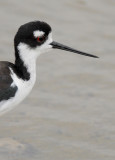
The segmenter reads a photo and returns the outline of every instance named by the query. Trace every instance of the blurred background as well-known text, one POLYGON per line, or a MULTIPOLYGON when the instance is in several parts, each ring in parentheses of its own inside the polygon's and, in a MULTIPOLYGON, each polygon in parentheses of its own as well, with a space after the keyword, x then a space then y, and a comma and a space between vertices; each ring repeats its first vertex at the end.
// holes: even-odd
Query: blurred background
POLYGON ((99 56, 99 59, 95 59, 59 50, 54 50, 49 53, 44 54, 39 57, 37 63, 37 79, 35 87, 29 96, 19 105, 13 110, 0 117, 0 159, 7 160, 91 160, 115 160, 115 1, 113 0, 31 0, 18 0, 20 1, 10 0, 6 1, 0 0, 0 60, 6 60, 14 62, 14 57, 13 38, 19 26, 27 22, 37 20, 45 21, 51 25, 53 32, 53 38, 54 40, 80 50, 99 56))

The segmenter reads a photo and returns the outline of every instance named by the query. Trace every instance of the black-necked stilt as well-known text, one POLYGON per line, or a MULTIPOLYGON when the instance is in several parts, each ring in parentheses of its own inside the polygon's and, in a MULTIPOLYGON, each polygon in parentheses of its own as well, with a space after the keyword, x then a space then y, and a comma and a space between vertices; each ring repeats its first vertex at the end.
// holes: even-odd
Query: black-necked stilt
POLYGON ((64 50, 69 51, 83 55, 92 57, 97 58, 97 56, 96 56, 79 51, 66 46, 56 42, 52 41, 52 35, 51 28, 47 23, 39 21, 33 21, 35 22, 30 22, 25 24, 20 27, 14 39, 15 55, 15 63, 13 64, 9 62, 4 61, 0 62, 0 114, 5 112, 9 110, 14 106, 18 104, 28 95, 32 88, 35 82, 36 78, 36 60, 38 56, 42 53, 47 51, 52 48, 55 48, 64 50))

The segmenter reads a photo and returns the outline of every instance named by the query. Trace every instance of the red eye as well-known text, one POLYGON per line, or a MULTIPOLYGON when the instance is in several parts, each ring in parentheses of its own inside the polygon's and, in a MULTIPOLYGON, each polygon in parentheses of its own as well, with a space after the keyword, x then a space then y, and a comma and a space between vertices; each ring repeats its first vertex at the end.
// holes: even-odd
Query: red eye
POLYGON ((42 37, 37 37, 37 41, 42 42, 45 40, 45 36, 40 36, 42 37))

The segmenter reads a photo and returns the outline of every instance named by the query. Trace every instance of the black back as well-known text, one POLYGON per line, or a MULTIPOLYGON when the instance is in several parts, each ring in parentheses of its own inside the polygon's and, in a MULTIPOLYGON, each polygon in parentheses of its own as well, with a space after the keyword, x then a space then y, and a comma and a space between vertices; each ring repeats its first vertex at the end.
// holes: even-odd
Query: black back
POLYGON ((4 100, 7 100, 15 96, 15 94, 18 88, 16 87, 18 86, 13 85, 15 86, 11 86, 11 85, 13 81, 10 75, 11 74, 10 71, 9 67, 13 70, 15 69, 14 65, 12 63, 6 62, 0 62, 0 102, 4 100))

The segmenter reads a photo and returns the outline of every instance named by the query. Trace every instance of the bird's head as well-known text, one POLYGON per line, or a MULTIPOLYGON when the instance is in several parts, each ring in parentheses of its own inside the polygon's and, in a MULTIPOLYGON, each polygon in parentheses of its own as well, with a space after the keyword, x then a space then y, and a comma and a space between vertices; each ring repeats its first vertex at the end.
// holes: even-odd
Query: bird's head
POLYGON ((30 22, 25 24, 20 27, 15 37, 14 42, 16 53, 21 54, 19 55, 25 57, 30 56, 31 58, 32 54, 35 58, 36 57, 40 54, 46 52, 50 49, 59 49, 68 51, 76 53, 83 55, 92 57, 97 58, 97 56, 96 56, 79 51, 69 47, 56 42, 52 40, 52 30, 50 26, 47 23, 39 21, 33 21, 35 22, 30 22))

